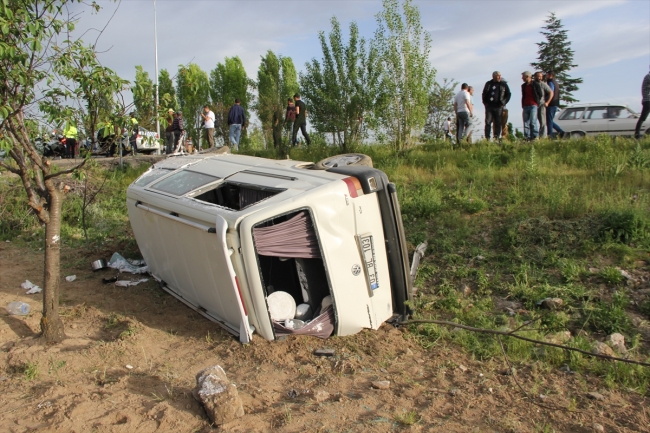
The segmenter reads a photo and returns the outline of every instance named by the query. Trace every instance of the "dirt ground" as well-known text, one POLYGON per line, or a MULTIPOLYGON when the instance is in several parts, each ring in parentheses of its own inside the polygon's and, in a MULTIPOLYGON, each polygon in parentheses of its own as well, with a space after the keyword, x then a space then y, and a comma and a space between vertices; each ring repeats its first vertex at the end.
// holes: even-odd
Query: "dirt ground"
POLYGON ((537 364, 517 367, 516 375, 507 375, 503 359, 480 363, 471 359, 459 349, 441 343, 424 350, 405 329, 385 325, 378 331, 366 331, 351 337, 334 337, 324 341, 309 337, 291 337, 284 341, 268 342, 256 336, 250 345, 243 346, 215 325, 162 291, 154 281, 126 289, 102 283, 102 278, 114 276, 115 270, 91 272, 90 261, 100 257, 87 257, 70 250, 63 250, 62 307, 68 339, 60 345, 44 346, 37 337, 41 308, 40 295, 25 295, 19 284, 27 279, 38 285, 42 280, 43 252, 3 242, 0 246, 0 306, 17 299, 29 303, 33 311, 23 318, 0 312, 0 432, 212 432, 205 410, 191 397, 197 371, 219 363, 236 386, 244 403, 245 417, 218 428, 218 432, 384 432, 395 431, 422 432, 650 432, 648 399, 633 393, 608 389, 600 378, 578 374, 569 374, 537 364), (337 356, 321 359, 312 354, 317 348, 334 348, 337 356), (372 381, 390 380, 389 390, 372 389, 372 381), (322 390, 330 394, 324 401, 316 401, 315 394, 322 390), (603 399, 589 399, 588 392, 599 392, 603 399), (77 275, 75 282, 65 282, 64 275, 77 275))

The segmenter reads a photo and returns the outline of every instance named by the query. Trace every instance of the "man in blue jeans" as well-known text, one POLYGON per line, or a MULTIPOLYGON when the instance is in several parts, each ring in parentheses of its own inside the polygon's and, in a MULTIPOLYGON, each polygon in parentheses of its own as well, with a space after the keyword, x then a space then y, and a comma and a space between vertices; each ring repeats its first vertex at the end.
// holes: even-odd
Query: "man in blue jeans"
POLYGON ((554 118, 560 106, 560 87, 555 79, 555 75, 553 71, 547 71, 546 76, 546 81, 553 93, 553 95, 546 109, 546 117, 547 135, 553 139, 556 135, 553 131, 557 131, 561 137, 565 134, 561 127, 554 122, 554 118))
POLYGON ((245 125, 246 119, 244 111, 240 104, 240 98, 235 99, 235 104, 231 108, 228 115, 228 120, 230 140, 231 144, 234 146, 235 150, 238 150, 242 127, 246 126, 245 125))
POLYGON ((537 117, 537 110, 543 99, 543 90, 539 82, 532 79, 532 74, 529 70, 522 73, 523 84, 521 88, 522 90, 522 104, 523 112, 524 134, 526 140, 531 141, 537 139, 538 134, 537 117))

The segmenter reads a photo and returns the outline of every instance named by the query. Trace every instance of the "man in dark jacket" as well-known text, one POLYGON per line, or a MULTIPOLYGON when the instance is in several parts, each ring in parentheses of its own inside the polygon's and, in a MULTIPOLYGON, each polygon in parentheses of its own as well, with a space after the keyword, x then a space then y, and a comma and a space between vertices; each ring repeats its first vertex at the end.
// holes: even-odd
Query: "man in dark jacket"
POLYGON ((296 120, 294 121, 292 135, 292 146, 295 146, 297 143, 297 134, 299 129, 302 133, 307 145, 309 146, 311 142, 310 138, 306 131, 306 125, 307 109, 305 104, 300 98, 300 94, 295 94, 294 96, 296 111, 296 120))
POLYGON ((650 113, 650 71, 644 78, 642 84, 641 90, 642 96, 642 110, 635 128, 635 138, 640 139, 642 138, 641 129, 642 125, 645 121, 650 113))
POLYGON ((529 70, 522 73, 523 84, 521 88, 522 90, 522 106, 523 112, 524 134, 525 138, 530 141, 535 140, 538 136, 537 113, 538 108, 543 102, 544 94, 540 82, 536 81, 532 79, 532 74, 529 70))
POLYGON ((502 114, 504 108, 511 98, 511 92, 506 81, 502 80, 500 71, 495 71, 492 75, 493 78, 485 84, 482 94, 482 101, 486 109, 485 124, 485 138, 489 140, 491 135, 491 130, 493 130, 494 138, 500 141, 502 130, 502 114))
POLYGON ((235 104, 231 108, 228 115, 228 121, 230 136, 230 143, 234 146, 235 150, 238 150, 241 133, 242 129, 245 125, 246 119, 244 109, 241 107, 239 98, 235 99, 235 104))
POLYGON ((555 79, 555 73, 552 71, 547 71, 546 76, 547 85, 552 89, 553 95, 546 109, 546 117, 547 135, 552 138, 555 138, 554 129, 562 137, 564 133, 561 127, 554 122, 555 115, 560 107, 560 86, 555 79))
POLYGON ((178 111, 175 116, 172 125, 172 129, 174 136, 174 149, 171 151, 174 152, 176 147, 178 144, 184 129, 182 113, 181 111, 178 111))

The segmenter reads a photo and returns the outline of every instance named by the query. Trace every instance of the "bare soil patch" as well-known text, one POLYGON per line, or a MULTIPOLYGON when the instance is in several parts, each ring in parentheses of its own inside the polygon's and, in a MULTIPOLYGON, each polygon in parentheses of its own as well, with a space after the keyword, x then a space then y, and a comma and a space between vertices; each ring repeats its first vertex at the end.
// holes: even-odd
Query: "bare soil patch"
POLYGON ((648 398, 621 390, 608 389, 602 379, 577 373, 571 375, 541 364, 517 365, 516 375, 508 374, 503 360, 478 362, 451 345, 437 344, 426 350, 405 330, 385 325, 378 331, 365 331, 352 337, 334 337, 324 341, 308 337, 293 337, 273 343, 255 337, 250 345, 244 347, 218 327, 159 289, 154 281, 125 289, 100 281, 115 274, 113 270, 94 273, 88 269, 93 258, 72 250, 63 250, 62 310, 69 339, 59 345, 45 347, 37 337, 41 307, 40 295, 25 295, 19 284, 27 278, 38 285, 42 279, 43 256, 40 251, 5 243, 0 245, 0 306, 17 299, 29 303, 33 311, 25 318, 10 316, 2 308, 0 321, 0 430, 14 432, 203 432, 212 430, 206 415, 191 393, 197 371, 219 363, 239 390, 247 415, 218 429, 227 432, 379 432, 400 431, 425 432, 535 432, 539 431, 592 432, 596 422, 608 432, 649 432, 648 398), (335 357, 315 357, 312 352, 319 348, 335 348, 335 357), (372 381, 391 381, 388 389, 373 389, 372 381), (535 403, 560 410, 549 409, 532 404, 515 383, 515 378, 535 403), (77 274, 76 282, 65 282, 63 276, 77 274), (604 399, 589 398, 588 392, 598 392, 604 399))

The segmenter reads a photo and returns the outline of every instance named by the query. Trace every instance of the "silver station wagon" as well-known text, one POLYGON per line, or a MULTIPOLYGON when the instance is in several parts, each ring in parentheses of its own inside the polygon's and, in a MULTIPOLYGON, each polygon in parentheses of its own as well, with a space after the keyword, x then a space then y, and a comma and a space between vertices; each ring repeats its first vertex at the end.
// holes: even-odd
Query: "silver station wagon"
MULTIPOLYGON (((555 122, 572 138, 581 138, 587 136, 593 136, 601 134, 606 134, 614 136, 633 136, 636 125, 639 115, 626 106, 622 105, 602 104, 576 104, 562 110, 556 117, 555 122)), ((650 134, 650 119, 642 125, 641 133, 650 134)))

